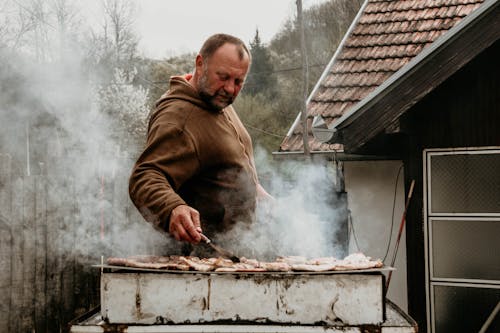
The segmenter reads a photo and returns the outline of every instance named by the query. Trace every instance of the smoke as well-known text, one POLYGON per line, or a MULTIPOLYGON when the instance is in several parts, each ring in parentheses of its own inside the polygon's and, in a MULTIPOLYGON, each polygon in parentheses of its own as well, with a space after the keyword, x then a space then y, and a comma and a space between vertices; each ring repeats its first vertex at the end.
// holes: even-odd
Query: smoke
MULTIPOLYGON (((112 90, 106 88, 82 50, 68 47, 59 57, 38 58, 0 45, 0 125, 0 157, 9 156, 10 167, 2 172, 0 180, 6 180, 0 187, 0 206, 2 215, 9 223, 12 230, 22 220, 25 225, 45 225, 48 252, 84 263, 93 262, 100 256, 123 256, 142 253, 167 254, 178 250, 179 244, 147 224, 132 205, 128 197, 128 177, 140 147, 130 145, 130 133, 118 126, 135 114, 142 118, 137 123, 145 128, 147 90, 132 86, 133 72, 115 71, 115 85, 112 90), (10 201, 17 207, 32 202, 27 208, 13 209, 10 201)), ((342 256, 344 244, 338 243, 336 235, 344 215, 334 190, 336 171, 331 165, 308 165, 301 162, 284 162, 279 165, 268 163, 269 159, 264 150, 256 147, 256 159, 259 173, 267 190, 275 197, 273 201, 258 203, 255 223, 249 228, 235 228, 217 240, 234 248, 240 255, 273 259, 276 255, 342 256)), ((24 243, 36 245, 42 235, 23 233, 24 243)))
MULTIPOLYGON (((158 253, 173 245, 171 241, 144 222, 132 206, 128 197, 128 177, 138 149, 125 145, 129 136, 116 128, 117 121, 103 107, 101 92, 103 83, 85 66, 85 57, 79 52, 66 53, 64 57, 56 60, 38 61, 30 56, 4 47, 0 52, 0 125, 0 155, 3 167, 7 158, 9 167, 0 171, 0 212, 12 230, 22 223, 30 228, 42 225, 46 235, 25 233, 16 235, 28 246, 42 243, 40 239, 47 238, 46 248, 36 249, 84 264, 95 263, 98 256, 123 255, 142 253, 158 253)), ((129 106, 135 102, 143 111, 147 96, 142 89, 135 97, 143 95, 142 99, 128 99, 129 106)), ((123 84, 128 97, 138 90, 129 90, 133 86, 123 84)), ((114 102, 122 107, 123 103, 115 99, 120 97, 115 91, 114 102)), ((106 98, 111 105, 114 99, 106 98)))
POLYGON ((331 256, 344 257, 346 244, 339 241, 337 234, 341 229, 342 222, 345 217, 341 201, 335 192, 336 170, 333 164, 328 164, 285 161, 277 165, 268 163, 269 159, 264 149, 257 147, 256 152, 256 162, 260 174, 265 180, 266 190, 272 195, 274 199, 258 201, 256 215, 256 222, 249 227, 245 226, 235 227, 228 233, 217 238, 219 242, 241 256, 272 260, 281 255, 297 255, 309 257, 331 256))
MULTIPOLYGON (((166 254, 174 252, 179 248, 179 244, 167 236, 155 230, 143 220, 128 198, 128 177, 139 149, 129 147, 126 135, 116 130, 117 122, 103 108, 100 86, 84 68, 82 55, 76 53, 58 62, 41 64, 33 62, 17 53, 1 52, 2 67, 0 74, 2 87, 0 153, 12 156, 11 172, 14 177, 25 181, 33 176, 46 190, 42 199, 47 205, 46 217, 48 237, 55 241, 49 245, 58 254, 80 261, 93 261, 100 256, 123 256, 141 253, 166 254)), ((256 163, 264 185, 275 200, 258 202, 256 222, 249 228, 237 227, 216 239, 244 256, 273 259, 277 255, 330 256, 342 257, 345 244, 338 243, 336 235, 344 217, 341 204, 335 194, 336 169, 330 164, 295 162, 269 163, 269 158, 263 149, 256 147, 256 163)), ((120 98, 118 90, 111 90, 113 94, 104 98, 110 105, 114 100, 122 109, 126 104, 120 98)), ((127 101, 133 101, 131 86, 127 86, 127 101)), ((138 96, 144 96, 140 110, 144 110, 146 95, 142 90, 138 96)), ((23 196, 35 195, 35 186, 31 192, 23 196)), ((21 217, 12 215, 11 224, 17 223, 12 220, 21 217)))

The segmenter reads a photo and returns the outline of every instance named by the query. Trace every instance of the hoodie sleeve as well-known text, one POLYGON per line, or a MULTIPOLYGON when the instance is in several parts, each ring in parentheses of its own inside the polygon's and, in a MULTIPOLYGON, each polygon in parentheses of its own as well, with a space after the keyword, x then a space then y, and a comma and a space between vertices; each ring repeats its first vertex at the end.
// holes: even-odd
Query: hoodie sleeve
POLYGON ((179 205, 186 204, 184 200, 177 194, 177 190, 181 187, 183 183, 194 175, 199 168, 199 163, 194 142, 191 137, 179 124, 173 123, 165 112, 160 112, 151 118, 146 147, 136 163, 129 180, 129 194, 131 199, 146 220, 155 226, 168 232, 169 226, 169 218, 172 210, 179 205))

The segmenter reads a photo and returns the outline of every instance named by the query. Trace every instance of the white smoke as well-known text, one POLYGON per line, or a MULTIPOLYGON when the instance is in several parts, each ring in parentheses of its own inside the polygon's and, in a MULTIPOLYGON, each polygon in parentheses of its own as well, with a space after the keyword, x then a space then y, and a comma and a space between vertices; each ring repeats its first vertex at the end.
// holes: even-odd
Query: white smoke
POLYGON ((256 163, 260 173, 269 179, 266 189, 275 199, 258 202, 256 222, 250 227, 236 227, 226 234, 216 239, 222 244, 241 256, 272 260, 277 256, 284 255, 297 255, 309 257, 332 256, 343 257, 346 244, 337 243, 336 238, 343 216, 335 195, 336 169, 329 164, 286 161, 276 165, 267 163, 268 157, 263 149, 256 147, 256 163))
MULTIPOLYGON (((131 80, 124 82, 122 72, 118 72, 120 80, 113 90, 106 86, 112 94, 103 95, 98 93, 108 91, 95 79, 84 65, 84 57, 80 52, 67 53, 65 57, 57 60, 37 61, 29 55, 5 48, 0 50, 0 83, 2 90, 0 94, 0 155, 10 157, 10 168, 1 172, 9 172, 10 184, 1 184, 2 198, 9 197, 5 202, 22 198, 16 205, 22 205, 37 198, 47 208, 39 216, 23 221, 28 225, 38 225, 46 221, 47 245, 51 252, 67 259, 95 263, 98 256, 121 255, 157 252, 169 247, 172 242, 143 221, 132 206, 128 196, 128 179, 137 151, 124 145, 128 134, 117 131, 115 126, 117 122, 103 110, 103 106, 116 104, 123 109, 125 103, 128 107, 125 117, 136 111, 145 118, 147 91, 133 86, 131 80)), ((0 202, 2 217, 9 222, 11 229, 24 217, 18 212, 26 210, 29 217, 31 207, 15 211, 0 202)), ((35 238, 42 236, 25 234, 24 243, 35 245, 35 238)))
MULTIPOLYGON (((144 221, 128 198, 128 178, 139 148, 128 144, 130 133, 138 134, 145 129, 147 90, 133 85, 134 71, 111 70, 111 85, 100 81, 95 62, 89 61, 89 53, 101 51, 100 47, 85 44, 74 34, 66 36, 49 36, 51 29, 42 21, 38 30, 25 35, 23 47, 15 49, 13 40, 1 40, 11 32, 0 28, 0 154, 11 157, 10 188, 1 184, 2 198, 11 197, 31 201, 40 191, 46 210, 47 234, 52 251, 83 262, 101 255, 129 255, 142 253, 167 254, 180 245, 169 237, 156 231, 144 221), (140 118, 141 127, 117 131, 116 124, 127 124, 133 116, 140 118), (32 193, 13 193, 20 189, 30 188, 15 185, 31 182, 39 184, 32 187, 32 193), (33 44, 32 39, 41 35, 50 37, 33 44)), ((308 256, 335 255, 343 245, 334 243, 340 217, 333 196, 334 169, 323 165, 307 165, 297 162, 287 162, 278 167, 266 163, 268 156, 256 148, 258 171, 269 179, 265 183, 268 191, 276 198, 273 202, 260 203, 257 212, 257 221, 250 230, 234 229, 226 235, 226 239, 239 240, 235 249, 247 256, 303 255, 308 256)), ((12 227, 22 218, 18 213, 1 211, 12 227)), ((33 240, 25 239, 25 244, 36 244, 33 240)), ((33 219, 25 223, 40 223, 33 219)), ((9 29, 14 27, 9 20, 9 29)), ((58 25, 52 22, 50 27, 58 25)))

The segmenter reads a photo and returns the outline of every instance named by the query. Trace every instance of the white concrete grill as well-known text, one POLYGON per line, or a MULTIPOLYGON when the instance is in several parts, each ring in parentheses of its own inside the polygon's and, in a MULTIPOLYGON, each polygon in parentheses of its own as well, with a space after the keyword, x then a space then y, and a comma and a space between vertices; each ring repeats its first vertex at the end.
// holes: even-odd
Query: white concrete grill
POLYGON ((384 278, 380 269, 345 272, 309 273, 245 273, 151 272, 140 270, 131 270, 127 272, 103 272, 101 279, 101 314, 105 321, 111 324, 193 324, 208 323, 217 324, 238 323, 311 325, 381 325, 385 319, 384 278))

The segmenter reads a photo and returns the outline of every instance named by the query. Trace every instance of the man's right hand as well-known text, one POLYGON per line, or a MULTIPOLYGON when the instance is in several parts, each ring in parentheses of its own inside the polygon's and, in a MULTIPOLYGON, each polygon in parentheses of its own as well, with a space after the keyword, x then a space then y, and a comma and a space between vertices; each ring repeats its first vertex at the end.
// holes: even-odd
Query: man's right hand
POLYGON ((198 211, 191 207, 186 205, 180 205, 172 210, 170 217, 169 232, 176 240, 180 241, 184 241, 196 244, 200 242, 202 229, 201 230, 200 216, 198 211))

